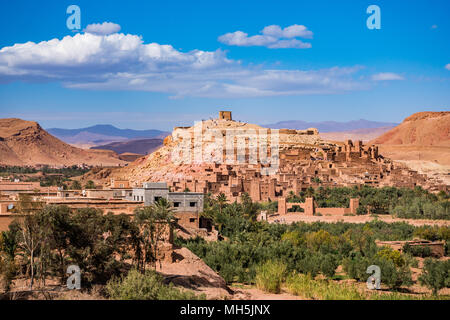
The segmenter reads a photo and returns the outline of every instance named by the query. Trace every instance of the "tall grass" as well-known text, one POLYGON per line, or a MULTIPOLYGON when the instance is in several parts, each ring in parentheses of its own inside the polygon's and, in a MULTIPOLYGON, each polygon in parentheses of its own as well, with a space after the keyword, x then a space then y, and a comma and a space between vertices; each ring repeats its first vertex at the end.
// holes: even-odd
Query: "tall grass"
POLYGON ((363 300, 366 298, 357 290, 353 286, 345 284, 339 285, 331 281, 321 280, 315 280, 309 275, 293 273, 287 277, 285 285, 288 291, 293 294, 309 299, 336 300, 363 300))
POLYGON ((280 293, 281 289, 281 285, 284 279, 287 270, 287 266, 283 263, 279 261, 274 261, 270 260, 257 268, 256 278, 255 279, 257 288, 270 293, 280 293))
POLYGON ((198 296, 193 292, 176 288, 171 284, 168 285, 164 284, 162 276, 153 270, 148 270, 143 273, 141 273, 135 269, 133 269, 125 276, 118 278, 113 278, 107 283, 106 290, 110 298, 116 300, 203 300, 207 297, 203 294, 198 296))
POLYGON ((337 283, 333 281, 323 280, 315 280, 309 275, 293 273, 287 277, 285 284, 287 290, 292 294, 300 296, 307 299, 330 300, 422 300, 443 299, 448 300, 449 296, 442 296, 436 297, 429 295, 414 296, 397 292, 389 293, 380 293, 376 291, 368 292, 361 290, 354 284, 342 283, 337 283))

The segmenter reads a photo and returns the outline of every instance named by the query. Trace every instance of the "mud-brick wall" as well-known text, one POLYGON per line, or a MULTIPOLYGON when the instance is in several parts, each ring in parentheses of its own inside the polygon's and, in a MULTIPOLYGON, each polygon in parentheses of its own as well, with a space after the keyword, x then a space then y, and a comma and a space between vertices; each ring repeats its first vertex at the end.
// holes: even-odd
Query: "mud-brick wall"
POLYGON ((0 231, 7 231, 10 223, 13 221, 13 217, 9 214, 0 214, 0 231))
POLYGON ((350 213, 350 209, 348 208, 316 208, 316 213, 319 213, 323 215, 343 215, 347 213, 350 213))

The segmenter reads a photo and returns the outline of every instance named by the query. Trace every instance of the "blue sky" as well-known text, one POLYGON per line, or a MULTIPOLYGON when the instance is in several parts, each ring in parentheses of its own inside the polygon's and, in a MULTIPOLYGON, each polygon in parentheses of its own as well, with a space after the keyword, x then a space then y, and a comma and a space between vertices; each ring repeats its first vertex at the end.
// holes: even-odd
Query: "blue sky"
POLYGON ((119 127, 141 129, 152 128, 168 130, 177 125, 185 125, 214 116, 221 109, 232 110, 234 118, 255 123, 270 123, 283 120, 323 121, 328 120, 345 121, 363 118, 378 121, 399 122, 413 112, 450 110, 450 1, 319 1, 173 1, 169 3, 161 1, 19 1, 3 2, 0 15, 0 117, 18 117, 39 122, 45 127, 75 128, 108 122, 119 127), (81 32, 75 33, 68 29, 66 8, 73 3, 81 8, 81 32), (381 30, 368 30, 366 8, 373 3, 381 8, 381 30), (88 25, 109 22, 120 25, 120 31, 112 34, 101 26, 90 33, 88 25))

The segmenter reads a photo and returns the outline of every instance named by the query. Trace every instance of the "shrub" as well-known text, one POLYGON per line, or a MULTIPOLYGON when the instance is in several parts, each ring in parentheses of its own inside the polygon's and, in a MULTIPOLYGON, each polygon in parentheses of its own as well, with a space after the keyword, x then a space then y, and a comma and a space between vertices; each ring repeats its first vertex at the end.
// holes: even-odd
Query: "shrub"
POLYGON ((279 293, 281 290, 281 284, 283 280, 286 273, 287 267, 285 264, 279 261, 273 261, 269 260, 258 268, 257 267, 256 280, 256 284, 258 288, 264 291, 272 293, 279 293))
POLYGON ((410 268, 406 264, 399 267, 391 260, 384 258, 377 258, 372 264, 380 266, 381 272, 381 283, 386 285, 390 288, 395 290, 403 286, 410 286, 413 284, 411 274, 410 268))
POLYGON ((17 273, 17 267, 14 261, 7 258, 4 258, 0 257, 0 288, 7 292, 10 290, 12 282, 17 273))
POLYGON ((319 272, 320 270, 320 264, 321 262, 319 256, 315 254, 308 253, 301 259, 297 261, 296 265, 296 269, 297 271, 302 273, 307 274, 314 278, 319 272))
POLYGON ((148 269, 144 274, 134 269, 129 272, 127 276, 119 278, 114 277, 107 283, 106 290, 111 299, 120 300, 184 300, 205 299, 205 295, 197 296, 193 292, 183 291, 176 288, 171 284, 166 286, 163 282, 163 277, 154 271, 148 269))
POLYGON ((369 275, 366 272, 367 267, 370 265, 367 257, 363 257, 360 253, 357 253, 343 260, 343 266, 344 270, 350 278, 355 279, 359 281, 366 281, 369 275))
POLYGON ((335 271, 339 264, 337 259, 331 254, 327 254, 322 257, 320 265, 320 272, 329 278, 331 278, 335 275, 335 271))
POLYGON ((440 261, 429 258, 425 260, 424 265, 423 273, 419 278, 420 283, 424 285, 432 290, 434 295, 438 295, 437 294, 439 290, 446 287, 450 287, 450 260, 440 261))
POLYGON ((387 257, 383 254, 378 255, 378 254, 371 258, 361 256, 361 254, 355 254, 351 257, 345 259, 343 265, 344 269, 349 276, 359 281, 366 281, 369 276, 366 272, 368 265, 376 265, 380 267, 381 271, 381 283, 387 285, 389 288, 396 289, 402 286, 408 286, 412 285, 411 271, 406 263, 398 267, 389 256, 387 257))
POLYGON ((376 257, 379 258, 384 258, 384 259, 392 261, 395 265, 397 267, 401 267, 405 265, 405 260, 400 252, 393 249, 389 247, 386 247, 377 252, 376 257))
POLYGON ((411 254, 412 256, 425 258, 426 257, 431 257, 433 253, 432 252, 431 248, 427 246, 411 246, 407 243, 406 243, 403 248, 403 252, 411 254))
POLYGON ((304 241, 304 240, 301 234, 298 230, 293 231, 287 232, 286 232, 282 235, 281 240, 290 242, 292 245, 297 246, 301 245, 304 241))

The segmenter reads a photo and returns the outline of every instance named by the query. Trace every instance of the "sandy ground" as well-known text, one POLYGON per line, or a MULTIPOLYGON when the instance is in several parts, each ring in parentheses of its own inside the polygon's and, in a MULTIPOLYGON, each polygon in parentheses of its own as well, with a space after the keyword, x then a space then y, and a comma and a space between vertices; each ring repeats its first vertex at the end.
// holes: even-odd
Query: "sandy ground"
POLYGON ((281 223, 308 222, 306 223, 319 222, 323 222, 334 223, 338 222, 357 223, 364 223, 372 221, 376 219, 382 221, 389 223, 398 222, 405 222, 412 225, 417 226, 427 225, 450 226, 450 221, 444 220, 436 220, 414 219, 406 219, 394 218, 389 215, 380 215, 376 217, 366 215, 354 216, 335 215, 333 216, 307 216, 301 213, 289 213, 285 215, 274 215, 269 217, 268 220, 271 223, 279 222, 281 223))
POLYGON ((280 294, 267 293, 252 286, 240 285, 235 285, 230 288, 235 292, 231 299, 234 300, 305 300, 302 297, 293 295, 283 290, 280 294))

